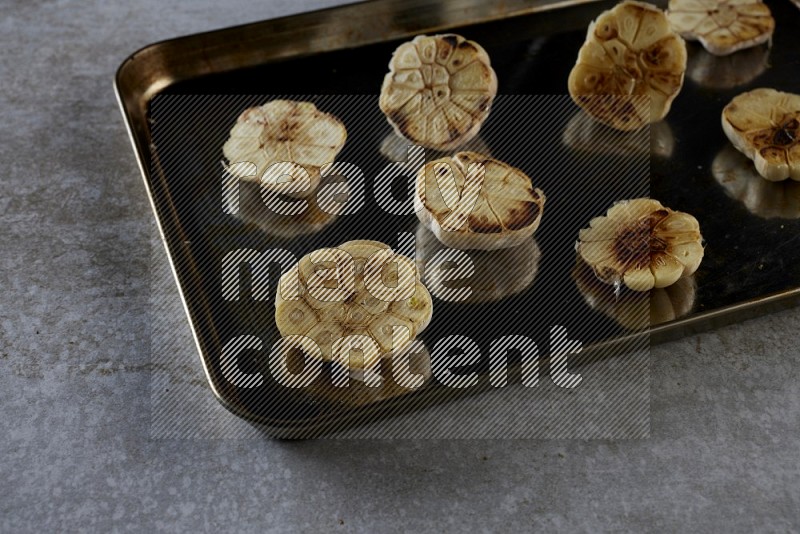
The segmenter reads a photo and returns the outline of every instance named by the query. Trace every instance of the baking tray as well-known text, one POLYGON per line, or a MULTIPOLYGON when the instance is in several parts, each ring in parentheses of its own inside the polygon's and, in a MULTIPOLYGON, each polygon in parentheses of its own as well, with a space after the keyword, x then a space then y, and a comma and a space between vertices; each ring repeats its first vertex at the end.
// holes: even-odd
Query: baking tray
MULTIPOLYGON (((219 298, 220 256, 232 247, 261 249, 278 245, 298 254, 351 239, 375 239, 394 244, 398 231, 416 232, 416 218, 387 218, 371 205, 356 218, 341 218, 314 235, 291 238, 224 214, 218 205, 221 147, 236 116, 243 108, 284 94, 316 101, 323 109, 341 95, 375 100, 392 50, 411 35, 454 30, 484 45, 500 80, 500 94, 483 136, 491 146, 491 122, 497 114, 509 117, 525 108, 525 95, 565 95, 567 77, 590 21, 613 2, 509 1, 495 4, 474 0, 440 2, 378 0, 175 39, 151 45, 133 54, 120 66, 115 81, 117 95, 211 388, 223 405, 279 437, 310 436, 372 413, 375 417, 454 397, 454 391, 432 387, 409 394, 364 395, 354 402, 334 402, 335 409, 310 399, 303 393, 265 385, 255 390, 234 387, 222 377, 219 357, 224 340, 242 332, 259 332, 268 347, 276 337, 271 301, 234 303, 219 298), (201 127, 208 114, 201 105, 180 106, 180 95, 224 96, 226 108, 213 119, 228 126, 210 134, 201 127), (153 137, 155 116, 168 105, 171 112, 184 113, 188 127, 153 137), (178 169, 175 151, 189 152, 178 169)), ((469 306, 435 302, 436 317, 461 317, 460 321, 436 321, 421 335, 426 344, 453 333, 470 333, 482 347, 501 334, 525 334, 540 340, 556 319, 574 331, 589 323, 593 326, 584 341, 584 358, 660 342, 796 304, 800 290, 800 254, 797 247, 800 211, 794 185, 747 182, 732 174, 714 178, 714 162, 736 160, 719 125, 720 109, 738 93, 761 85, 798 93, 800 78, 791 29, 800 25, 800 12, 787 2, 769 4, 778 22, 773 44, 727 58, 713 58, 692 43, 687 81, 667 120, 650 130, 649 180, 634 185, 669 206, 696 215, 707 243, 705 260, 691 283, 691 304, 683 316, 632 333, 608 310, 617 305, 574 265, 574 236, 590 217, 601 213, 622 194, 614 182, 597 182, 586 176, 530 172, 548 196, 544 221, 535 239, 538 273, 530 288, 493 303, 469 306), (555 226, 570 229, 566 233, 547 230, 555 226)), ((552 125, 552 147, 541 147, 541 153, 563 158, 566 166, 582 150, 573 143, 586 139, 586 127, 576 109, 552 125), (566 137, 571 121, 577 125, 572 141, 566 137)), ((377 110, 350 138, 340 160, 347 161, 366 145, 375 151, 390 129, 377 110)), ((643 163, 625 152, 625 142, 615 141, 594 156, 606 159, 621 177, 643 163)), ((514 147, 492 147, 500 158, 514 160, 514 147)), ((565 99, 551 96, 554 108, 565 99)))

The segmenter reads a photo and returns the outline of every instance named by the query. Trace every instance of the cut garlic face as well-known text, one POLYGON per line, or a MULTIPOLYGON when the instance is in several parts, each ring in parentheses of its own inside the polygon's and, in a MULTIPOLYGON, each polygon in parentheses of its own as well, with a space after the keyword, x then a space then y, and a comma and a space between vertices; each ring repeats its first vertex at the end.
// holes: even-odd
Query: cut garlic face
POLYGON ((347 134, 344 125, 333 115, 319 111, 313 103, 284 100, 274 100, 264 105, 247 109, 238 118, 223 148, 223 153, 230 165, 229 169, 246 167, 232 165, 241 162, 249 162, 256 166, 252 173, 238 173, 242 179, 260 182, 275 192, 294 198, 305 198, 313 193, 320 181, 320 168, 324 165, 333 162, 346 142, 347 134))
POLYGON ((800 219, 800 182, 789 180, 778 182, 771 182, 763 179, 754 168, 753 162, 729 144, 717 154, 712 164, 712 172, 715 178, 729 196, 742 203, 752 214, 765 219, 777 218, 786 219, 800 219))
POLYGON ((723 129, 728 138, 737 149, 754 161, 755 167, 761 176, 771 181, 782 181, 790 178, 800 182, 800 95, 782 92, 767 88, 760 88, 738 95, 723 109, 722 116, 723 129))
POLYGON ((609 209, 606 215, 591 219, 589 228, 579 231, 578 252, 583 261, 593 268, 598 278, 604 282, 616 286, 622 284, 635 291, 645 291, 669 286, 682 277, 693 274, 698 269, 704 253, 698 221, 687 213, 672 211, 655 200, 641 198, 617 203, 609 209))
POLYGON ((387 245, 373 241, 351 241, 334 248, 317 250, 301 258, 297 266, 282 276, 276 298, 276 324, 282 336, 301 335, 316 342, 323 360, 342 361, 342 356, 349 357, 348 364, 351 369, 368 369, 379 359, 407 348, 417 335, 426 328, 432 316, 432 300, 426 288, 420 281, 413 261, 392 251, 387 245))
POLYGON ((627 330, 641 330, 677 319, 686 315, 692 310, 696 297, 696 284, 693 276, 684 277, 665 288, 655 288, 645 292, 624 290, 616 291, 613 287, 599 281, 591 268, 579 258, 572 274, 578 288, 585 301, 591 308, 600 312, 609 317, 627 330))
POLYGON ((775 22, 768 7, 760 0, 670 0, 669 4, 668 17, 673 29, 687 40, 697 40, 712 54, 721 56, 765 43, 771 39, 775 26, 775 22))
MULTIPOLYGON (((537 276, 541 252, 535 239, 531 237, 515 247, 492 251, 474 250, 456 255, 447 253, 451 249, 443 244, 422 224, 417 227, 416 240, 417 265, 428 287, 435 288, 434 284, 446 287, 453 293, 463 288, 468 288, 469 293, 462 298, 444 299, 464 303, 480 303, 497 301, 519 293, 529 288, 537 276), (466 271, 471 267, 471 275, 462 277, 454 277, 453 272, 466 271)), ((438 298, 443 297, 434 291, 438 298)))
POLYGON ((497 78, 490 64, 489 56, 481 46, 458 35, 447 34, 431 36, 418 36, 413 40, 400 45, 394 53, 382 86, 379 105, 397 134, 417 145, 438 150, 450 150, 458 147, 474 137, 487 117, 497 90, 497 78))
POLYGON ((530 178, 520 170, 512 167, 500 161, 471 152, 460 152, 449 158, 444 158, 428 163, 418 171, 414 200, 416 213, 421 222, 445 245, 458 249, 479 249, 490 250, 516 246, 531 237, 540 224, 545 197, 541 190, 533 186, 530 178))
POLYGON ((589 27, 585 43, 580 50, 575 67, 571 71, 568 84, 570 94, 575 102, 598 121, 617 129, 627 131, 641 128, 647 124, 663 119, 669 111, 672 102, 682 87, 686 63, 686 50, 684 40, 672 30, 664 13, 653 5, 628 0, 601 14, 589 27))

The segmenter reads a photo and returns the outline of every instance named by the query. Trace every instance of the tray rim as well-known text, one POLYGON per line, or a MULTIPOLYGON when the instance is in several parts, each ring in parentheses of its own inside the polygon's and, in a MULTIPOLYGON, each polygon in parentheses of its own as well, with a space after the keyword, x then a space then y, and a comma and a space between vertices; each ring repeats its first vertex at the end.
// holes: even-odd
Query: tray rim
MULTIPOLYGON (((259 420, 222 394, 214 383, 207 357, 207 348, 198 331, 197 323, 180 279, 179 263, 189 261, 188 251, 175 236, 181 234, 177 215, 157 204, 153 189, 156 184, 148 164, 148 157, 152 157, 149 128, 146 117, 148 104, 154 97, 172 85, 192 78, 320 52, 369 45, 422 33, 459 27, 502 19, 602 2, 598 0, 512 0, 497 4, 473 0, 438 1, 434 0, 361 0, 349 4, 207 31, 158 41, 142 47, 124 59, 115 72, 113 87, 159 232, 208 384, 216 399, 231 412, 261 427, 271 436, 284 438, 307 437, 308 426, 299 429, 294 425, 285 426, 276 421, 259 420), (234 52, 240 40, 231 38, 243 32, 247 35, 288 28, 303 36, 302 28, 313 28, 334 22, 350 23, 371 10, 377 13, 406 6, 430 7, 449 5, 448 17, 461 10, 464 16, 431 25, 412 18, 408 27, 392 29, 392 33, 375 34, 387 28, 379 28, 336 41, 336 35, 327 35, 315 40, 313 36, 300 47, 289 50, 277 50, 273 55, 249 56, 245 62, 224 68, 213 68, 213 56, 208 56, 209 48, 234 52), (190 58, 182 57, 179 63, 172 62, 170 53, 190 53, 190 58), (487 3, 493 6, 475 14, 470 11, 485 7, 487 3)), ((648 336, 651 346, 796 306, 800 303, 800 286, 793 289, 770 294, 651 327, 647 330, 612 340, 613 344, 648 336)), ((604 342, 587 348, 592 350, 609 346, 604 342)))

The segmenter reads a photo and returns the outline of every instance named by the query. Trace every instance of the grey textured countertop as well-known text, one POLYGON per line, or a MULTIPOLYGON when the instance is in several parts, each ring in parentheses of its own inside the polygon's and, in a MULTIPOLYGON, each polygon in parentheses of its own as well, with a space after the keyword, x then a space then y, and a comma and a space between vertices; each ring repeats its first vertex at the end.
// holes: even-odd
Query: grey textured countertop
MULTIPOLYGON (((188 530, 301 531, 526 530, 538 527, 564 531, 627 530, 677 531, 691 523, 695 530, 724 532, 800 530, 800 407, 799 372, 800 310, 792 310, 657 347, 652 352, 651 438, 626 441, 336 441, 280 442, 261 437, 245 439, 156 439, 151 436, 150 387, 155 369, 150 357, 150 297, 153 284, 168 280, 164 250, 152 247, 152 215, 112 91, 112 74, 131 51, 159 39, 331 5, 334 1, 229 2, 6 0, 0 12, 0 115, 3 133, 0 156, 5 171, 0 184, 0 420, 0 531, 69 530, 188 530)), ((174 284, 164 282, 161 295, 173 317, 166 338, 182 382, 197 389, 192 408, 204 415, 210 435, 224 436, 238 422, 215 402, 207 389, 174 284)))

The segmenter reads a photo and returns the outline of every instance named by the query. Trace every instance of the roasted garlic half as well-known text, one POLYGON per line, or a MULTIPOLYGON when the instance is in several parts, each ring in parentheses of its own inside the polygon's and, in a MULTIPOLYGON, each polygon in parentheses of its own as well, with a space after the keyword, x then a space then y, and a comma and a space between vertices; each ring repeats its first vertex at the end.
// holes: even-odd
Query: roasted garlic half
POLYGON ((653 5, 627 0, 600 15, 589 27, 586 40, 580 50, 577 61, 570 74, 568 84, 570 95, 577 104, 598 121, 617 129, 627 131, 638 129, 664 118, 669 111, 672 102, 682 88, 687 57, 684 40, 672 30, 664 13, 653 5))
POLYGON ((247 109, 238 118, 223 148, 223 153, 229 164, 229 171, 247 180, 258 181, 275 192, 294 198, 305 198, 314 192, 320 181, 320 167, 334 161, 346 142, 347 132, 342 122, 331 114, 320 111, 313 103, 285 100, 274 100, 261 106, 247 109), (255 167, 251 172, 241 173, 249 167, 242 165, 233 165, 241 162, 251 162, 255 167))
POLYGON ((577 249, 580 256, 593 270, 601 281, 619 288, 622 284, 635 291, 645 291, 669 286, 682 277, 693 274, 701 263, 704 253, 699 225, 696 219, 687 213, 677 212, 665 207, 658 201, 646 198, 618 202, 608 210, 605 216, 596 217, 590 221, 589 227, 580 231, 577 249))
POLYGON ((699 41, 707 51, 715 55, 723 56, 770 41, 775 27, 775 21, 768 7, 760 0, 669 0, 668 17, 673 29, 686 39, 699 41))
POLYGON ((399 46, 391 59, 381 90, 379 105, 397 134, 417 145, 438 150, 447 150, 457 148, 474 137, 489 114, 492 102, 497 92, 497 78, 486 52, 479 44, 454 34, 419 36, 399 46))
POLYGON ((722 127, 729 140, 741 152, 752 159, 759 174, 770 181, 782 181, 790 178, 800 182, 800 95, 782 92, 768 88, 761 88, 737 95, 722 111, 722 127))
POLYGON ((545 198, 544 193, 533 185, 530 178, 522 171, 498 160, 471 152, 460 152, 451 157, 443 158, 426 164, 418 171, 414 200, 415 208, 418 218, 443 244, 455 249, 479 249, 490 250, 516 246, 532 236, 540 224, 545 198))
POLYGON ((337 247, 317 250, 301 258, 296 267, 285 273, 281 278, 276 298, 275 318, 278 329, 282 336, 304 336, 314 342, 319 350, 310 351, 326 361, 342 362, 347 356, 350 369, 367 369, 386 356, 400 353, 410 346, 416 336, 426 328, 432 317, 432 298, 420 280, 413 260, 392 251, 389 246, 379 242, 362 240, 347 242, 337 247), (401 344, 395 343, 395 331, 401 344))

